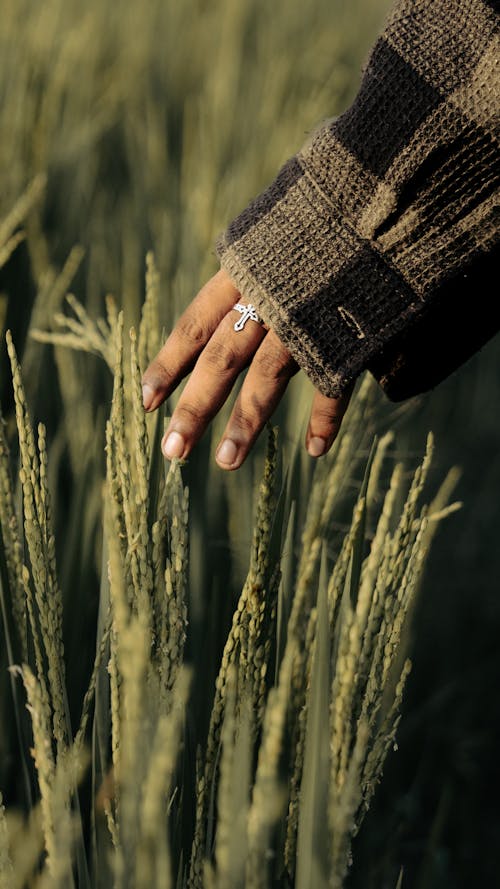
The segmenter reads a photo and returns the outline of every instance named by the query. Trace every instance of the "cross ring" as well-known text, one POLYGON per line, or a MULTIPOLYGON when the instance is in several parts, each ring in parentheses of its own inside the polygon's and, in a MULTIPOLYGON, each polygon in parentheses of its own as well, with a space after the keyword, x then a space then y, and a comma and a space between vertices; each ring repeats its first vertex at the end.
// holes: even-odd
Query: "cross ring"
POLYGON ((234 325, 234 331, 242 331, 245 325, 248 320, 252 320, 260 324, 264 323, 258 314, 255 308, 252 304, 246 304, 237 303, 232 307, 242 315, 234 325))

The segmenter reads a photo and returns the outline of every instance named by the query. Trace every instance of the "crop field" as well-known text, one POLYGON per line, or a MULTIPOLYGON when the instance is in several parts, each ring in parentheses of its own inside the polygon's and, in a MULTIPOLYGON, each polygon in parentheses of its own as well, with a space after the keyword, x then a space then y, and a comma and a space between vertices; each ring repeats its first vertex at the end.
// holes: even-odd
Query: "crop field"
POLYGON ((158 443, 178 393, 152 417, 142 412, 140 376, 179 314, 215 269, 214 238, 323 120, 344 111, 356 93, 364 62, 390 5, 389 0, 87 0, 2 0, 0 30, 0 889, 458 889, 496 884, 499 819, 495 789, 499 736, 500 421, 499 343, 494 341, 437 390, 403 404, 390 404, 368 376, 360 380, 338 439, 328 457, 313 462, 302 445, 313 386, 299 373, 251 456, 237 473, 223 473, 213 455, 232 397, 186 463, 164 463, 158 443))

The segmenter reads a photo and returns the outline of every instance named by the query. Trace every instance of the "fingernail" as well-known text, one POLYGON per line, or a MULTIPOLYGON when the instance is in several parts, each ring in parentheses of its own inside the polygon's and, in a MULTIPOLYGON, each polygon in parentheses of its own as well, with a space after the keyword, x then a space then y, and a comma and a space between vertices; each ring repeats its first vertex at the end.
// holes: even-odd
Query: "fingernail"
POLYGON ((313 457, 318 457, 325 453, 326 447, 326 441, 319 437, 312 437, 309 442, 307 448, 309 454, 313 457))
POLYGON ((180 458, 184 452, 185 448, 185 442, 183 436, 177 432, 171 432, 167 437, 163 444, 163 451, 164 455, 167 459, 180 458))
POLYGON ((238 450, 237 446, 233 440, 225 439, 218 448, 216 454, 217 460, 221 463, 228 465, 232 465, 235 461, 237 456, 238 450))
POLYGON ((143 384, 142 389, 143 405, 145 410, 148 411, 152 405, 155 394, 155 390, 148 384, 143 384))

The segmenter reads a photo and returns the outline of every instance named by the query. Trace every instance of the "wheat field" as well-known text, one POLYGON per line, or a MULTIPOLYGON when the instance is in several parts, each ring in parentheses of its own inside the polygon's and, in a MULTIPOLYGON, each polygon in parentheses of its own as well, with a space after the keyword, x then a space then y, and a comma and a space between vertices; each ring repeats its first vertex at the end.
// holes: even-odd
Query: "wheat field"
POLYGON ((155 417, 143 416, 139 377, 177 316, 216 267, 212 243, 229 219, 264 186, 320 119, 342 112, 356 92, 364 59, 390 3, 378 1, 151 0, 78 4, 75 0, 4 0, 0 28, 0 407, 0 581, 2 616, 0 673, 0 887, 162 887, 216 889, 464 886, 488 876, 491 859, 487 840, 478 866, 477 845, 498 822, 478 779, 478 762, 494 764, 495 714, 480 722, 489 705, 498 609, 493 593, 498 431, 492 419, 497 364, 494 344, 433 395, 398 407, 388 405, 368 378, 361 381, 332 454, 315 465, 301 445, 312 387, 299 375, 255 452, 238 473, 224 474, 214 464, 213 447, 228 411, 224 409, 187 464, 165 465, 158 448, 162 429, 176 396, 155 417), (474 445, 464 429, 464 411, 475 431, 474 445), (461 686, 477 706, 461 704, 461 686), (479 453, 487 470, 477 475, 479 453))

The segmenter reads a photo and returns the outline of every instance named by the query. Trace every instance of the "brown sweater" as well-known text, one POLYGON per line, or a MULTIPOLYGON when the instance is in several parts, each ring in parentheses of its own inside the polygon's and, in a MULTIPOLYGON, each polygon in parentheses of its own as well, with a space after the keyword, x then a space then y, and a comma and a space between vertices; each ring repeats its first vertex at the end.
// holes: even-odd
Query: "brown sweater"
POLYGON ((498 206, 499 155, 497 147, 499 78, 498 3, 490 0, 398 0, 371 55, 354 105, 333 122, 322 126, 309 141, 282 169, 274 182, 232 222, 216 244, 221 263, 245 297, 255 305, 317 387, 326 395, 338 396, 364 368, 370 368, 391 398, 404 398, 437 384, 500 328, 500 301, 493 271, 499 240, 495 217, 498 206))

